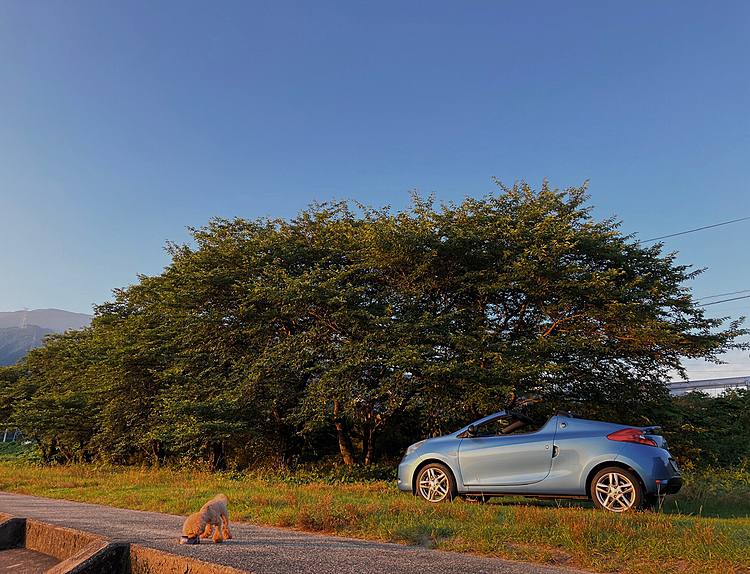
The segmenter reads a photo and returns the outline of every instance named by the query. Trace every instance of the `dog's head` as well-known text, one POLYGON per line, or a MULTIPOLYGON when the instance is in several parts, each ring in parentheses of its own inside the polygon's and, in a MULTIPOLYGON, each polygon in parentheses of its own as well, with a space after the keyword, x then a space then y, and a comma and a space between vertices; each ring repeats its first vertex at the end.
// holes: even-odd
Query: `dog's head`
POLYGON ((203 533, 206 527, 206 522, 204 517, 199 513, 195 513, 188 516, 183 525, 183 534, 191 538, 199 536, 203 533))

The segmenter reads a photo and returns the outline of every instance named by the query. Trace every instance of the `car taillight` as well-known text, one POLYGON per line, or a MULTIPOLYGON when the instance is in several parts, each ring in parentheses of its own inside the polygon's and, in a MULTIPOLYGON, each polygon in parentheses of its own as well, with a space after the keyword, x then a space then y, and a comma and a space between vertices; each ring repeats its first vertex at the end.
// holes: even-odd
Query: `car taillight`
POLYGON ((641 429, 633 428, 629 428, 625 429, 619 430, 607 435, 607 438, 614 441, 627 442, 652 446, 657 446, 655 441, 646 437, 641 429))

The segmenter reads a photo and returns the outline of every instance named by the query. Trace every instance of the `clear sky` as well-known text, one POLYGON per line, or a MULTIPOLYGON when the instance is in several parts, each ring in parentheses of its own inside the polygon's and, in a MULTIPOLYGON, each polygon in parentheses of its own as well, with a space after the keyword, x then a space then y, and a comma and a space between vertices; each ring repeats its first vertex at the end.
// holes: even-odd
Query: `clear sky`
MULTIPOLYGON (((163 248, 167 241, 188 242, 187 226, 202 227, 213 217, 292 217, 314 200, 351 198, 373 206, 406 207, 411 189, 453 202, 494 190, 493 175, 508 185, 521 178, 537 188, 546 177, 554 187, 578 187, 587 179, 596 218, 618 217, 624 230, 643 240, 750 216, 750 5, 749 1, 581 2, 309 1, 43 1, 0 1, 0 312, 48 307, 92 314, 92 305, 112 299, 112 289, 136 283, 138 274, 157 275, 170 261, 163 248)), ((663 240, 667 251, 679 251, 679 262, 708 270, 690 285, 698 298, 748 290, 748 220, 663 240)), ((702 363, 690 367, 692 379, 750 374, 750 359, 745 352, 733 354, 721 369, 702 363)), ((709 306, 712 317, 750 315, 750 298, 709 306)))

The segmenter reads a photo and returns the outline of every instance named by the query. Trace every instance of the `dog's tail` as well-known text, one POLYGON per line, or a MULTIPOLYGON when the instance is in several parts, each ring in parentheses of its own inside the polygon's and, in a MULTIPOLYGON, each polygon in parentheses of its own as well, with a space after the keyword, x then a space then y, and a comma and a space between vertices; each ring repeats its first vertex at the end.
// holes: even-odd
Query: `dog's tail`
POLYGON ((221 500, 225 502, 225 503, 229 501, 228 500, 226 496, 222 493, 218 493, 214 498, 214 500, 221 500))

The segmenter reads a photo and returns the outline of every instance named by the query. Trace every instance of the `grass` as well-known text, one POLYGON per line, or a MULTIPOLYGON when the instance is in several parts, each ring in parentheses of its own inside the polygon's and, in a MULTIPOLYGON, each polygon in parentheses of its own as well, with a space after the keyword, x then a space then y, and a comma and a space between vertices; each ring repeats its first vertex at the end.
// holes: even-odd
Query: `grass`
POLYGON ((0 442, 0 462, 11 461, 15 460, 22 454, 24 450, 22 446, 15 442, 0 442))
POLYGON ((615 515, 593 510, 588 504, 561 504, 513 499, 494 499, 489 505, 459 500, 451 504, 430 505, 397 490, 393 481, 367 479, 363 474, 340 469, 333 472, 230 474, 212 474, 196 470, 101 468, 90 466, 47 466, 0 462, 0 490, 11 492, 100 503, 111 506, 186 515, 194 511, 218 491, 228 495, 231 520, 336 535, 370 539, 526 561, 611 572, 647 574, 684 573, 750 573, 750 477, 745 469, 693 476, 678 497, 671 497, 659 512, 615 515))
POLYGON ((686 481, 678 496, 668 497, 663 511, 703 516, 727 518, 750 518, 750 470, 745 466, 736 469, 728 470, 715 470, 711 469, 702 472, 688 471, 683 471, 686 481))

